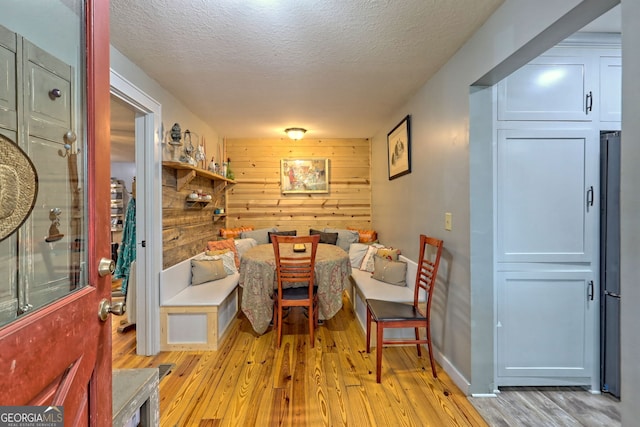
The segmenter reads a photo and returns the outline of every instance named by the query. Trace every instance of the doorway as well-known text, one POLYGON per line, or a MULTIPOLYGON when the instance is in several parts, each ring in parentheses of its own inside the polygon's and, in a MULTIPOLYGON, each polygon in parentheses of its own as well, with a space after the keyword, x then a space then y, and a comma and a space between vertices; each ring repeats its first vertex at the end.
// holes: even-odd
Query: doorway
MULTIPOLYGON (((162 265, 161 192, 161 150, 160 145, 162 132, 161 127, 161 107, 159 103, 116 72, 111 69, 111 98, 122 104, 117 106, 124 109, 123 114, 127 114, 126 109, 134 114, 134 134, 133 147, 135 167, 136 197, 135 243, 136 259, 134 290, 135 297, 136 350, 138 355, 156 355, 160 350, 159 284, 157 282, 162 265)), ((131 150, 130 143, 122 143, 131 150)), ((132 157, 130 152, 124 156, 132 157)))

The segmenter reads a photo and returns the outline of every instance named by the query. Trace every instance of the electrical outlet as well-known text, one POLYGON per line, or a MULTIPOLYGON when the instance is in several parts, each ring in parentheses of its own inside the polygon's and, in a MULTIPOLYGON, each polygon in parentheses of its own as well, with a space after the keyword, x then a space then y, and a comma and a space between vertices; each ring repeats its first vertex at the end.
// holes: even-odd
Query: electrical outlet
POLYGON ((450 231, 452 230, 452 214, 450 213, 445 213, 445 230, 450 231))

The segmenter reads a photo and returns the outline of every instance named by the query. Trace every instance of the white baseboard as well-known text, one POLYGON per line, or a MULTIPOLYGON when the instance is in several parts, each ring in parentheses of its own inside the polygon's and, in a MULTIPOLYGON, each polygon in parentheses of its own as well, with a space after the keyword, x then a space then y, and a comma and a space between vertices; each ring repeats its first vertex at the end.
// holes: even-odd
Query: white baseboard
POLYGON ((434 348, 434 356, 438 363, 449 376, 452 380, 461 390, 465 395, 469 395, 470 384, 461 372, 441 353, 438 349, 434 348))

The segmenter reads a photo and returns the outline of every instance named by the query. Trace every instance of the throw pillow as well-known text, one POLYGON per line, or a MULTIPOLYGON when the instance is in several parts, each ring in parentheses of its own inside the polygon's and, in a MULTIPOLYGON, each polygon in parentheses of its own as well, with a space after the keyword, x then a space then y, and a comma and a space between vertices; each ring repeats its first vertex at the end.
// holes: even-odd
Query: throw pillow
POLYGON ((268 236, 268 232, 275 232, 279 230, 275 227, 271 228, 267 228, 242 232, 240 236, 242 238, 252 238, 256 240, 257 244, 269 244, 268 236))
POLYGON ((242 259, 242 257, 246 251, 255 246, 257 246, 257 243, 255 239, 250 238, 247 238, 243 239, 235 239, 235 243, 237 251, 239 255, 240 259, 242 259))
POLYGON ((215 260, 193 259, 191 261, 191 270, 192 274, 191 279, 191 285, 196 285, 225 278, 227 274, 225 270, 223 262, 221 259, 215 260))
POLYGON ((372 243, 377 241, 377 233, 375 230, 371 230, 359 229, 351 227, 346 228, 349 230, 357 231, 359 236, 359 243, 372 243))
POLYGON ((271 237, 272 235, 287 236, 295 236, 297 235, 297 231, 296 230, 293 230, 289 231, 282 231, 268 232, 268 243, 272 243, 271 237))
POLYGON ((246 231, 250 231, 254 229, 253 226, 238 226, 240 227, 231 228, 227 229, 223 228, 220 229, 220 236, 225 239, 229 238, 233 238, 235 239, 239 238, 242 232, 246 231))
POLYGON ((407 263, 402 261, 393 261, 374 255, 374 265, 373 278, 396 286, 406 286, 406 279, 407 263))
POLYGON ((341 229, 324 228, 323 232, 328 233, 338 233, 336 245, 340 247, 347 252, 349 251, 349 248, 352 243, 358 243, 359 239, 359 236, 357 231, 341 229))
POLYGON ((374 270, 374 262, 373 258, 377 253, 378 249, 384 247, 381 245, 373 244, 368 247, 367 251, 363 258, 360 266, 360 270, 364 271, 373 272, 374 270))
POLYGON ((365 244, 358 243, 354 243, 350 245, 349 253, 350 263, 352 267, 359 269, 362 264, 363 259, 367 252, 370 246, 365 244))
POLYGON ((236 273, 238 270, 235 263, 235 256, 233 252, 229 250, 224 251, 206 251, 205 254, 196 259, 203 260, 222 260, 226 274, 229 275, 236 273), (207 255, 207 254, 216 252, 222 252, 215 255, 207 255))
POLYGON ((314 235, 319 234, 320 236, 320 243, 335 245, 336 245, 338 237, 338 233, 326 233, 322 231, 313 229, 310 229, 309 232, 310 235, 314 235))
POLYGON ((221 240, 217 241, 209 241, 207 244, 207 250, 213 251, 214 250, 218 250, 227 249, 231 250, 234 254, 235 264, 238 269, 240 265, 240 261, 239 257, 234 240, 234 239, 230 238, 230 239, 221 240))
POLYGON ((397 261, 400 254, 401 253, 399 249, 397 249, 389 247, 378 248, 377 255, 379 256, 393 261, 397 261))

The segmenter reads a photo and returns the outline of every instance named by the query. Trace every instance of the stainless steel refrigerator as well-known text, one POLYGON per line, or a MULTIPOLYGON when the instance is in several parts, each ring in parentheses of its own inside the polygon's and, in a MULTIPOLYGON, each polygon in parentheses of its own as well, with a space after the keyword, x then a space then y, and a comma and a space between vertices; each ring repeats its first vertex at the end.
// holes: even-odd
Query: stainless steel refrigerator
POLYGON ((620 152, 621 132, 601 132, 601 207, 600 238, 601 330, 601 389, 620 399, 620 304, 621 300, 620 277, 620 152))

